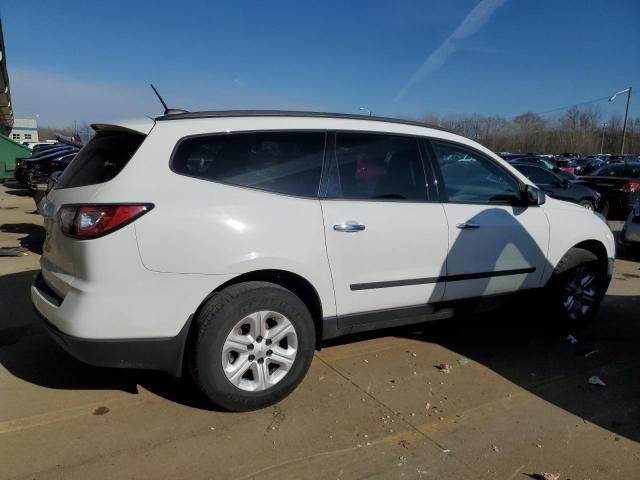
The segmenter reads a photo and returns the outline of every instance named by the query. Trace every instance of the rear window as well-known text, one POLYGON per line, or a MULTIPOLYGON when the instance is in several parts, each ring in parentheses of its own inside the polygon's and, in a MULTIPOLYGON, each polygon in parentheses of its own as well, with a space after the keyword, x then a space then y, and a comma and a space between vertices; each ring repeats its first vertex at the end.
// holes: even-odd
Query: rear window
POLYGON ((57 189, 72 188, 104 183, 114 178, 125 166, 145 139, 144 135, 132 132, 112 131, 100 132, 83 147, 69 165, 60 178, 56 186, 57 189))
POLYGON ((307 197, 316 197, 318 193, 324 153, 325 132, 255 132, 198 136, 184 139, 179 144, 172 160, 172 169, 177 173, 211 181, 291 195, 307 197))

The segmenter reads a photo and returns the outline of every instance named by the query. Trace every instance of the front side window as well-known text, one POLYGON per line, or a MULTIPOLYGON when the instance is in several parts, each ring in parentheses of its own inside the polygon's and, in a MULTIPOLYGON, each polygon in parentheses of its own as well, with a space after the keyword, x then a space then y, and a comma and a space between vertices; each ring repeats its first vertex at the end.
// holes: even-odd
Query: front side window
POLYGON ((511 204, 521 201, 520 187, 517 180, 491 160, 478 152, 461 146, 444 142, 432 141, 436 161, 442 176, 446 201, 457 203, 486 204, 511 204))
POLYGON ((390 200, 423 201, 427 199, 425 176, 417 140, 411 137, 381 134, 337 132, 335 138, 335 157, 329 166, 326 193, 327 198, 339 198, 363 200, 390 200))
POLYGON ((291 195, 307 197, 316 197, 318 193, 323 161, 325 138, 325 132, 266 132, 206 135, 187 138, 180 142, 172 161, 172 169, 177 173, 212 181, 291 195))

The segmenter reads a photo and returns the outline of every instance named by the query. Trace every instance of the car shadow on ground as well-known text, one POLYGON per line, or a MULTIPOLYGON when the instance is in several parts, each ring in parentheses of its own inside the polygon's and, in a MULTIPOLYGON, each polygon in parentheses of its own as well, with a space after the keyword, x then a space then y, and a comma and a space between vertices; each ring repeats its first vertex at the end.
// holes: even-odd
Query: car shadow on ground
POLYGON ((6 190, 5 193, 9 195, 25 197, 32 196, 32 192, 27 189, 18 189, 14 190, 6 190))
MULTIPOLYGON (((584 330, 572 333, 579 343, 573 344, 568 340, 566 330, 559 329, 543 319, 538 308, 533 307, 529 310, 522 304, 503 307, 492 313, 479 314, 389 330, 351 336, 334 340, 331 345, 350 343, 383 336, 393 336, 437 344, 464 358, 488 368, 513 383, 552 404, 614 433, 640 442, 640 383, 637 378, 640 367, 640 296, 607 295, 603 301, 597 319, 584 330), (590 384, 588 379, 597 375, 607 384, 606 388, 590 384)), ((453 369, 464 367, 454 364, 453 369)))
MULTIPOLYGON (((583 332, 574 332, 580 343, 573 345, 557 329, 541 326, 540 318, 532 314, 523 314, 522 307, 504 307, 496 312, 342 337, 324 344, 330 346, 359 342, 378 337, 393 336, 438 344, 457 354, 492 370, 508 380, 554 405, 617 434, 640 442, 640 384, 638 377, 640 358, 637 347, 640 343, 640 296, 606 296, 597 321, 583 332), (609 384, 606 388, 590 385, 587 378, 596 374, 609 384)), ((23 380, 46 388, 78 390, 118 390, 137 395, 139 386, 168 400, 199 409, 215 410, 190 381, 155 372, 92 367, 76 360, 65 352, 49 337, 31 306, 29 287, 36 270, 0 276, 0 296, 3 300, 0 328, 0 362, 10 373, 23 380)))
POLYGON ((2 308, 0 312, 0 364, 15 376, 36 385, 54 389, 90 390, 118 390, 137 395, 139 386, 169 400, 196 408, 213 409, 197 388, 185 379, 178 379, 162 373, 149 371, 94 367, 78 361, 61 349, 45 330, 39 317, 31 305, 30 292, 30 285, 37 270, 29 271, 0 276, 0 296, 2 308))
POLYGON ((6 224, 0 225, 0 232, 4 232, 14 234, 23 234, 26 236, 19 238, 20 246, 36 254, 42 254, 42 249, 46 233, 44 227, 30 223, 18 223, 14 224, 6 224))

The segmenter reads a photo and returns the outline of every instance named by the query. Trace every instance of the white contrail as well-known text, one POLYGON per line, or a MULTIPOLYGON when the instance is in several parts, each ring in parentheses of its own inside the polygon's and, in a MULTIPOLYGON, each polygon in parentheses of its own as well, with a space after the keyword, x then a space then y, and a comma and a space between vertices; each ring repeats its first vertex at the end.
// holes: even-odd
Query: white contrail
POLYGON ((421 81, 442 66, 447 58, 456 51, 457 47, 456 43, 478 32, 490 19, 496 9, 504 4, 508 0, 481 0, 462 21, 453 33, 446 39, 442 43, 438 48, 434 50, 415 73, 411 77, 396 96, 394 101, 397 101, 404 97, 410 87, 421 81))

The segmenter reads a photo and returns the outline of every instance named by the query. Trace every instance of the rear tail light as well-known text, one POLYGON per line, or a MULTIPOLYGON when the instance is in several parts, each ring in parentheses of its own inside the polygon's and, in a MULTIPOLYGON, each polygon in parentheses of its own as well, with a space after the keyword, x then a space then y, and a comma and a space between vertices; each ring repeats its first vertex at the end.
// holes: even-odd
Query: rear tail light
POLYGON ((625 183, 620 186, 620 191, 627 193, 637 192, 640 188, 640 182, 635 181, 631 181, 625 183))
POLYGON ((106 204, 104 205, 78 205, 61 207, 59 215, 62 232, 70 237, 82 239, 92 239, 101 237, 121 228, 139 218, 153 208, 153 204, 106 204))

